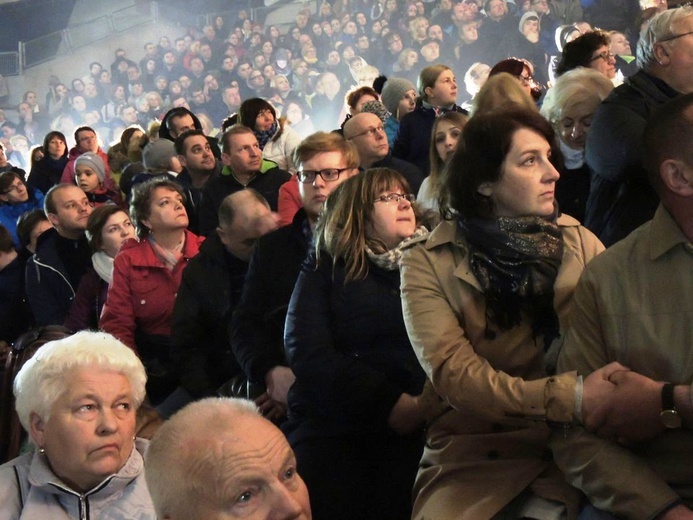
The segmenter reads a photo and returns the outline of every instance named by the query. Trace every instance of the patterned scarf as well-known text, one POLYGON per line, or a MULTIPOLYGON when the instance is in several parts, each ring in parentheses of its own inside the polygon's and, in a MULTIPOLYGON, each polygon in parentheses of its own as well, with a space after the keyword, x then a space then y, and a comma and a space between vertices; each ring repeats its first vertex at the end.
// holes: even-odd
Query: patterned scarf
POLYGON ((185 235, 181 242, 176 246, 174 250, 169 250, 164 248, 156 242, 152 235, 149 235, 148 239, 157 259, 159 259, 169 271, 173 271, 173 270, 183 256, 183 249, 185 242, 185 235))
POLYGON ((277 131, 278 127, 278 122, 275 120, 270 129, 265 131, 259 131, 255 130, 254 133, 258 141, 259 146, 261 150, 264 150, 265 145, 267 144, 277 131))
POLYGON ((482 287, 485 296, 487 322, 495 324, 502 330, 508 330, 520 324, 524 315, 530 319, 534 338, 543 334, 545 350, 559 333, 559 323, 554 307, 554 284, 561 264, 563 253, 562 232, 556 223, 557 209, 549 218, 532 217, 485 219, 474 218, 470 219, 459 218, 458 223, 469 244, 471 269, 482 287))
POLYGON ((366 252, 368 257, 376 266, 389 271, 399 270, 401 257, 404 250, 419 242, 425 241, 428 238, 429 232, 424 226, 419 226, 413 235, 405 239, 394 248, 380 254, 374 252, 366 245, 366 252))

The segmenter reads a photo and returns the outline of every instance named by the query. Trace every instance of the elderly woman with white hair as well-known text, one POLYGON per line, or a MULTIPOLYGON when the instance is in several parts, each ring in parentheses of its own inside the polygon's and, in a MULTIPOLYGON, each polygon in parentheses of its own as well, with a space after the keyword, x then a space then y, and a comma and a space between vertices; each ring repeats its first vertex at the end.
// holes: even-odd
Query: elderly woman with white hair
POLYGON ((27 430, 36 449, 0 466, 0 518, 83 519, 152 519, 156 517, 144 476, 143 456, 148 445, 146 440, 135 438, 136 412, 144 398, 146 377, 143 365, 133 351, 112 336, 99 332, 84 331, 63 339, 47 343, 22 367, 14 382, 16 409, 23 427, 27 430))
POLYGON ((593 69, 579 67, 565 73, 557 79, 553 87, 547 92, 540 112, 552 125, 559 139, 559 144, 564 160, 564 166, 560 169, 561 177, 557 182, 555 195, 561 212, 570 215, 583 222, 585 215, 585 210, 590 188, 590 173, 585 161, 585 144, 595 110, 613 89, 613 84, 606 76, 593 69))

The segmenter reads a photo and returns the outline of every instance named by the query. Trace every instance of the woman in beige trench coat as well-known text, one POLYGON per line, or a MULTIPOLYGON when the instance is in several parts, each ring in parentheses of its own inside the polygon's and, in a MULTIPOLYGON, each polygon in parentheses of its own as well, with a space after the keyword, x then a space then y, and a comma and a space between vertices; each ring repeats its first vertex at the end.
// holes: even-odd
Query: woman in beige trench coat
POLYGON ((550 358, 565 327, 573 291, 585 264, 604 249, 600 241, 573 218, 559 213, 553 195, 559 175, 554 166, 554 134, 549 123, 536 113, 512 109, 472 118, 464 131, 459 148, 448 166, 447 195, 441 201, 449 216, 433 231, 426 243, 405 253, 401 272, 404 316, 411 342, 437 396, 427 408, 429 419, 427 440, 414 491, 414 519, 449 519, 574 518, 578 514, 579 496, 554 465, 547 443, 551 428, 574 421, 577 376, 574 372, 551 376, 550 358))

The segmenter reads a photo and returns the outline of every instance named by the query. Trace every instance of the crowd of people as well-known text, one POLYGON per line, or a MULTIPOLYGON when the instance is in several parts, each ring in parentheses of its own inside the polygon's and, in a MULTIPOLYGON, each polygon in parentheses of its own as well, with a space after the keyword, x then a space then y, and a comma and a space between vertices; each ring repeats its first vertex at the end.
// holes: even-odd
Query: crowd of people
POLYGON ((209 518, 227 510, 234 518, 539 519, 693 518, 693 369, 686 349, 693 343, 691 252, 693 240, 693 8, 620 2, 563 0, 463 1, 334 0, 320 3, 317 12, 300 11, 286 34, 252 21, 243 9, 231 25, 224 18, 179 38, 148 42, 138 63, 119 48, 109 68, 95 62, 68 86, 51 76, 45 102, 33 91, 25 92, 16 123, 0 111, 0 356, 5 359, 53 325, 65 326, 63 338, 40 347, 14 378, 14 405, 33 450, 0 466, 0 511, 4 517, 209 518))

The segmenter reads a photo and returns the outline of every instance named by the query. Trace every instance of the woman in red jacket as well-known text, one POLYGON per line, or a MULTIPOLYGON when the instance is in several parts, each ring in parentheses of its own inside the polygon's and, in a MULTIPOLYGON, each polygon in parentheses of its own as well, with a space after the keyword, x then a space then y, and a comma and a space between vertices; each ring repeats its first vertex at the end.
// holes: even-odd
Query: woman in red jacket
POLYGON ((114 335, 137 352, 146 368, 148 377, 147 393, 152 405, 160 404, 177 386, 169 358, 169 351, 172 313, 176 295, 181 281, 182 272, 189 260, 197 254, 203 239, 188 231, 188 218, 184 204, 184 194, 180 185, 168 179, 156 178, 133 187, 133 198, 131 204, 131 217, 137 228, 140 242, 132 240, 125 243, 115 259, 113 276, 100 322, 100 328, 114 335))

